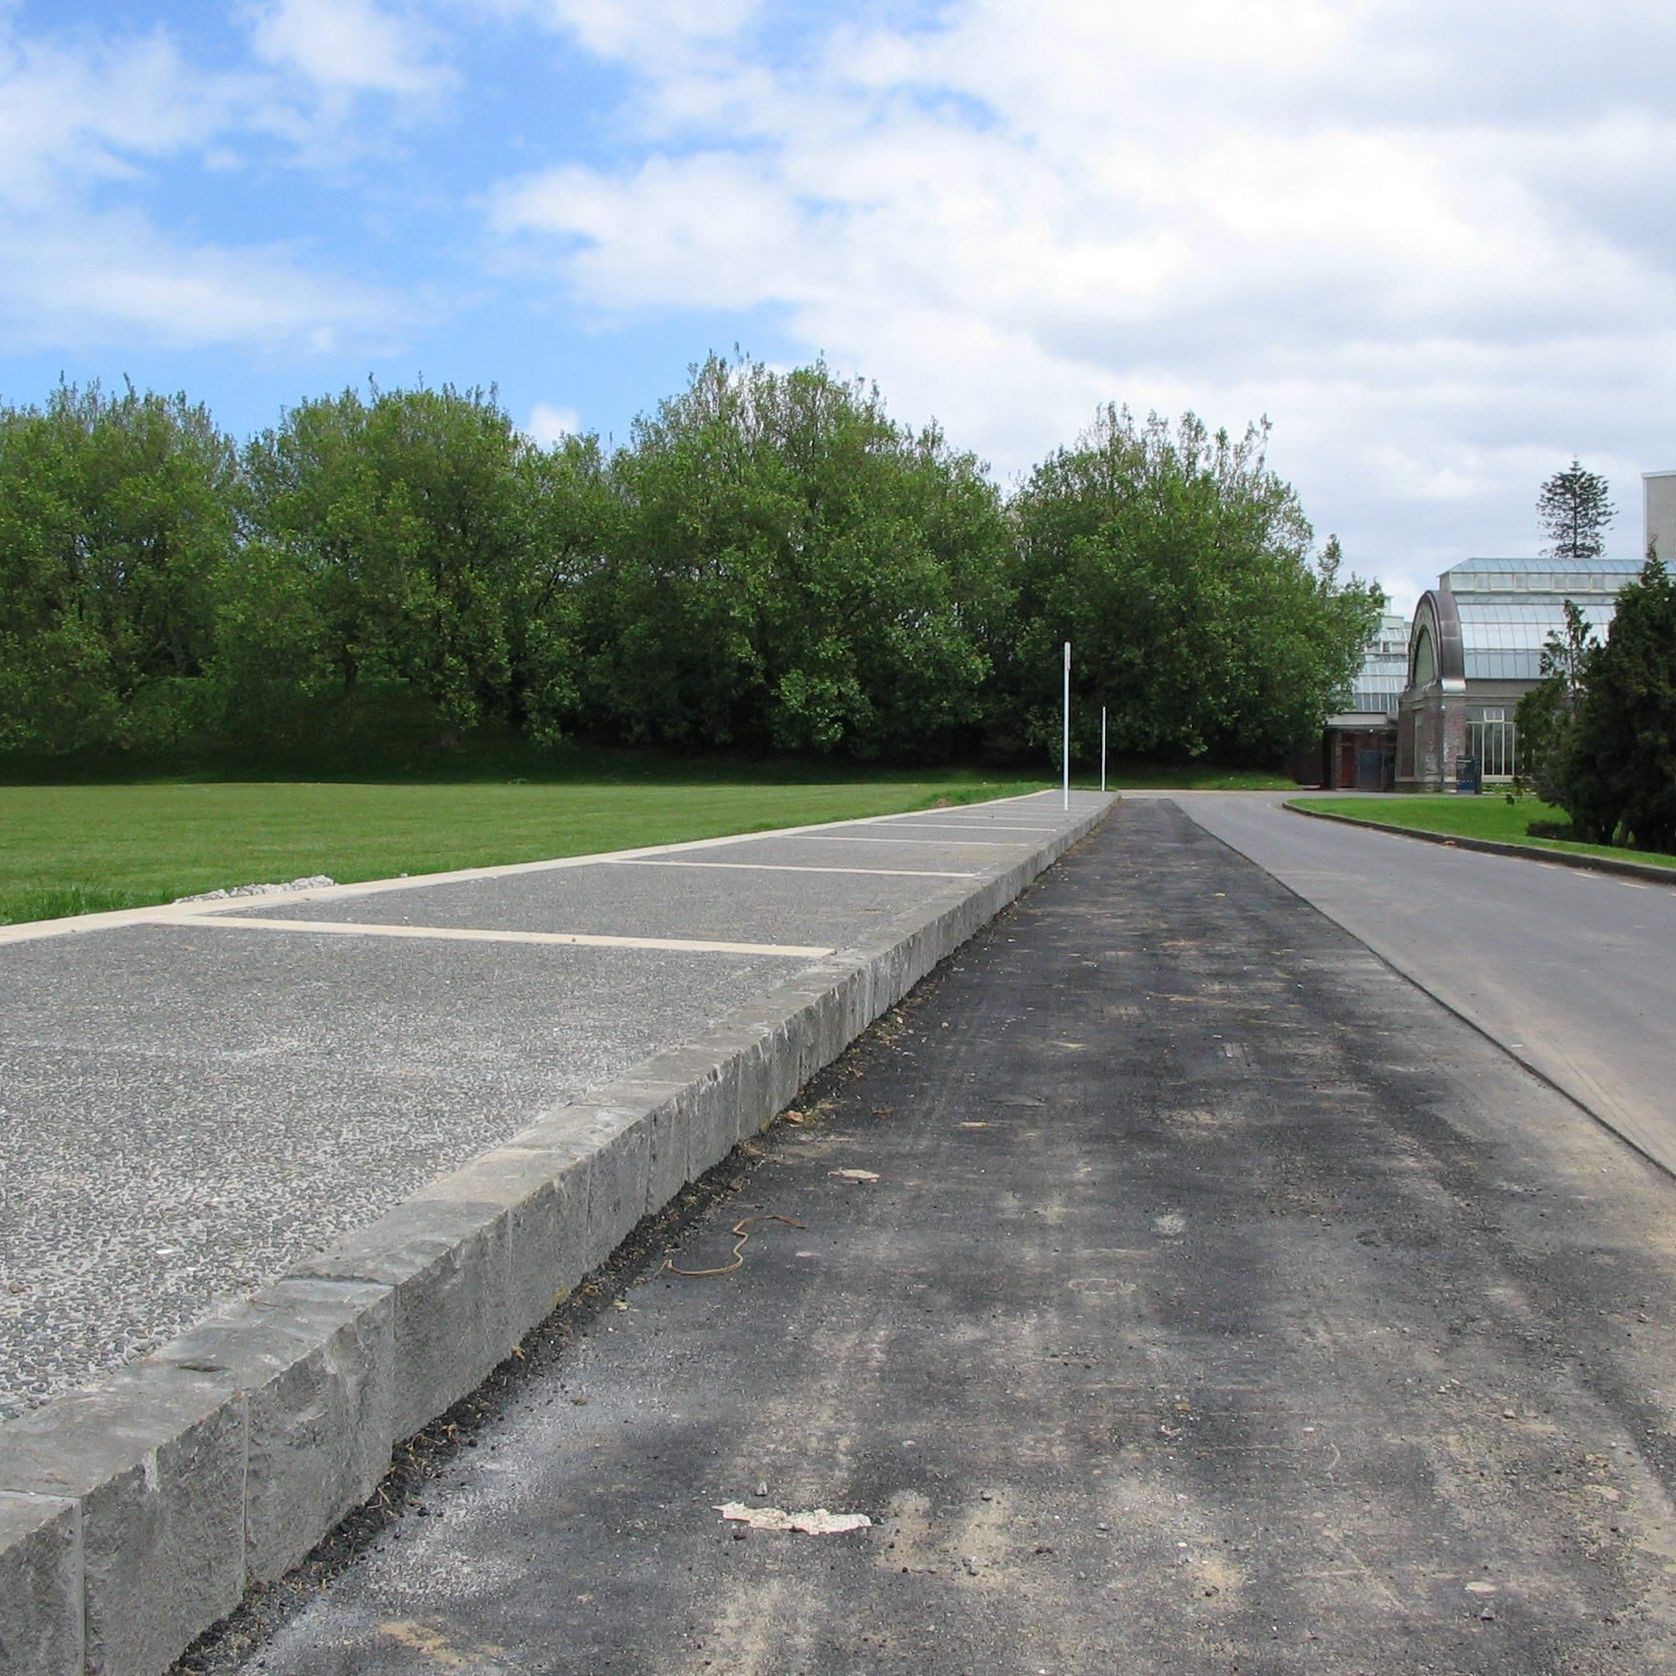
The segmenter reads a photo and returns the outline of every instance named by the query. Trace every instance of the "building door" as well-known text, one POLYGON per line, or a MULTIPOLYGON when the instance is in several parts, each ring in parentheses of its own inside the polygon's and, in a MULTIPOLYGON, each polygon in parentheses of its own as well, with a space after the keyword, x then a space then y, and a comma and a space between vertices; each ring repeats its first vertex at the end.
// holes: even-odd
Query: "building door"
POLYGON ((1467 754, 1479 758, 1482 778, 1487 781, 1511 779, 1516 770, 1516 725, 1505 706, 1488 706, 1468 711, 1467 754))

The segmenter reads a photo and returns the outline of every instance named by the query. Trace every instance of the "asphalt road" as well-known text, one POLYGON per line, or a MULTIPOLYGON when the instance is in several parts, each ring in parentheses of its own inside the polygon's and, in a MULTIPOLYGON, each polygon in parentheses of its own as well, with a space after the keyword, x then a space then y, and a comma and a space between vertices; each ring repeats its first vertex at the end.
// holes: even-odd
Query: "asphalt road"
POLYGON ((804 1224, 756 1223, 735 1273, 693 1280, 662 1272, 659 1243, 529 1343, 524 1366, 428 1442, 360 1535, 248 1612, 191 1666, 283 1676, 724 1672, 731 1676, 1091 1672, 1641 1673, 1676 1669, 1676 1358, 1676 1185, 1311 908, 1169 804, 1132 803, 866 1038, 670 1242, 682 1267, 721 1266, 736 1218, 777 1214, 804 1224), (739 1529, 718 1507, 867 1514, 869 1527, 829 1536, 739 1529))
POLYGON ((1475 853, 1299 816, 1281 807, 1281 799, 1210 794, 1182 798, 1180 806, 1202 826, 1270 872, 1664 1165, 1676 1173, 1676 888, 1522 859, 1475 853))

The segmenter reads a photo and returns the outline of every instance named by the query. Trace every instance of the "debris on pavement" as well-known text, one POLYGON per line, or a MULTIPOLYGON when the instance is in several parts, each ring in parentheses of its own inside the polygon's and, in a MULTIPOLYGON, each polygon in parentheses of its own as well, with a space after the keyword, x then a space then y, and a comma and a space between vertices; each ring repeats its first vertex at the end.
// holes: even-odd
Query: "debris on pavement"
POLYGON ((829 1172, 831 1176, 854 1183, 866 1183, 875 1182, 881 1179, 880 1175, 876 1172, 859 1168, 843 1168, 829 1172))
POLYGON ((174 899, 174 905, 278 894, 334 886, 335 880, 323 874, 300 877, 288 882, 253 883, 211 890, 174 899))
POLYGON ((743 1249, 749 1238, 751 1225, 766 1221, 776 1221, 795 1229, 804 1229, 806 1225, 789 1217, 774 1212, 742 1218, 731 1227, 730 1232, 736 1239, 732 1261, 716 1268, 693 1270, 680 1268, 667 1258, 663 1270, 685 1278, 704 1278, 725 1275, 741 1268, 743 1263, 743 1249))
POLYGON ((873 1522, 869 1515, 857 1513, 834 1513, 822 1507, 804 1512, 792 1512, 772 1507, 751 1507, 739 1502, 729 1502, 714 1509, 726 1520, 739 1522, 751 1529, 780 1532, 795 1532, 812 1535, 841 1534, 870 1527, 873 1522))

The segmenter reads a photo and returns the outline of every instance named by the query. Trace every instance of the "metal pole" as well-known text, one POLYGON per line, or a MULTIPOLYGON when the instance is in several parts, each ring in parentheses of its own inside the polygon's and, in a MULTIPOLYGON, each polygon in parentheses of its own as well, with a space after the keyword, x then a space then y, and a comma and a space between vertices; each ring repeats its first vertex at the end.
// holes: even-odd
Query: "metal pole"
POLYGON ((1063 648, 1063 730, 1062 753, 1063 806, 1065 812, 1069 810, 1070 703, 1071 643, 1066 641, 1063 648))
POLYGON ((1101 792, 1105 792, 1107 788, 1107 712, 1106 707, 1102 705, 1101 718, 1101 792))

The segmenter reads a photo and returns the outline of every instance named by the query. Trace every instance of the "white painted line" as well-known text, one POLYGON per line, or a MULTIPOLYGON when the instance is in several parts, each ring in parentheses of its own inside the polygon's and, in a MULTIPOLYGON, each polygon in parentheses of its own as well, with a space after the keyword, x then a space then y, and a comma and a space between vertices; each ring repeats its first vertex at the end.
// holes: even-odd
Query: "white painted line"
POLYGON ((1009 848, 1031 847, 1028 840, 992 841, 974 839, 952 840, 946 838, 926 839, 900 838, 892 836, 863 837, 819 831, 811 832, 764 834, 760 838, 795 838, 820 842, 872 843, 878 845, 901 844, 933 845, 944 848, 978 847, 1009 848))
POLYGON ((830 866, 744 862, 716 862, 680 860, 645 859, 612 864, 633 867, 672 867, 723 870, 772 871, 869 876, 947 878, 975 878, 977 874, 967 871, 951 871, 912 869, 852 868, 830 866))
POLYGON ((329 921, 267 919, 254 916, 182 914, 154 916, 152 923, 200 928, 232 928, 381 937, 590 947, 820 959, 835 952, 831 947, 822 947, 568 933, 555 933, 329 921))
POLYGON ((985 821, 947 821, 914 820, 895 823, 918 830, 924 829, 939 830, 1010 830, 1024 832, 1049 832, 1058 830, 1058 826, 1049 826, 1042 824, 1026 824, 985 821))

